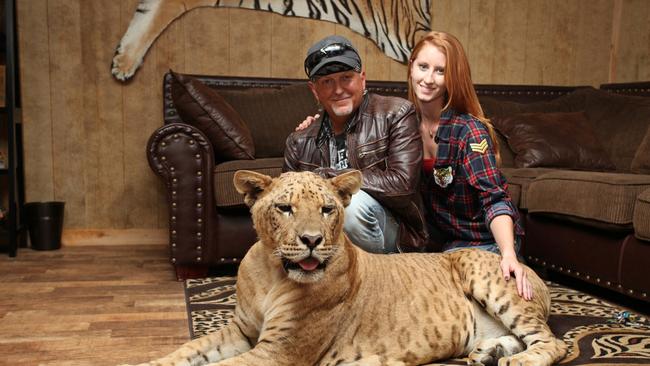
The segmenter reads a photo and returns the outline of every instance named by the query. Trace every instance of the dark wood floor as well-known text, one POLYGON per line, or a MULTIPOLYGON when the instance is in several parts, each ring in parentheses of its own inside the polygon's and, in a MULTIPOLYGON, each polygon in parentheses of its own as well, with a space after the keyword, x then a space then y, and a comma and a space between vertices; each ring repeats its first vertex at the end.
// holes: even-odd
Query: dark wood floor
POLYGON ((167 257, 166 245, 104 245, 67 247, 53 251, 36 251, 20 248, 16 258, 10 258, 4 253, 0 254, 0 365, 26 366, 31 365, 101 366, 144 362, 167 353, 188 340, 189 335, 182 283, 176 281, 167 257))

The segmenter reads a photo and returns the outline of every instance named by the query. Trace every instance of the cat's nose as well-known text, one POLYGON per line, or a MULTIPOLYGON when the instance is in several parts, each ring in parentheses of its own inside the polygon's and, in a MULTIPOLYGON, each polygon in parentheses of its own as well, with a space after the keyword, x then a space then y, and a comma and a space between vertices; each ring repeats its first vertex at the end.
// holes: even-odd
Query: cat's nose
POLYGON ((300 236, 300 241, 304 244, 309 248, 312 249, 314 248, 321 243, 323 238, 322 235, 318 234, 316 235, 304 234, 300 236))

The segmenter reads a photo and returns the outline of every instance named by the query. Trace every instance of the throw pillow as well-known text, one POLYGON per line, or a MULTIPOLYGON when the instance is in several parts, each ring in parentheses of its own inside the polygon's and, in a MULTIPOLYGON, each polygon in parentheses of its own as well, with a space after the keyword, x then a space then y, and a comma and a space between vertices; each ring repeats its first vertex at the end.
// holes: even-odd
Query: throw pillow
POLYGON ((249 128, 236 110, 216 91, 192 76, 171 72, 173 77, 172 90, 172 99, 182 120, 204 132, 211 143, 217 159, 221 161, 227 160, 254 159, 255 153, 255 148, 249 128))
POLYGON ((607 156, 602 146, 595 135, 584 112, 555 112, 553 113, 522 113, 505 117, 496 117, 492 119, 493 125, 507 138, 508 144, 515 154, 515 167, 550 167, 589 170, 612 170, 616 167, 607 156))
POLYGON ((313 95, 308 86, 306 81, 302 81, 296 84, 284 86, 280 88, 268 87, 259 87, 243 90, 226 90, 219 92, 234 109, 238 111, 249 127, 255 144, 256 158, 267 158, 283 156, 286 138, 306 116, 314 115, 318 109, 313 95))
POLYGON ((646 174, 650 174, 650 126, 648 126, 645 136, 637 149, 636 153, 633 160, 631 164, 631 170, 636 173, 646 174))

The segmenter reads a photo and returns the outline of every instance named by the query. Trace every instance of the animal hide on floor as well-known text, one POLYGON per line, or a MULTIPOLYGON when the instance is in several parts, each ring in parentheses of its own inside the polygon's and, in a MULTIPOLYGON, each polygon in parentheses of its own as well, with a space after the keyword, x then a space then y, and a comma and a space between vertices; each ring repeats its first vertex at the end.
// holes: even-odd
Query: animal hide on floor
MULTIPOLYGON (((606 301, 556 283, 547 282, 552 300, 551 312, 548 323, 555 335, 564 340, 569 348, 569 354, 559 364, 566 366, 622 365, 635 365, 650 364, 650 322, 645 315, 628 311, 606 301), (622 318, 620 314, 628 314, 628 318, 622 318)), ((195 338, 212 333, 228 324, 233 316, 237 300, 235 291, 236 277, 224 276, 190 280, 185 281, 185 298, 189 316, 190 336, 195 338)), ((467 365, 467 359, 452 359, 430 365, 440 366, 467 365)))
POLYGON ((386 55, 403 63, 407 61, 410 51, 420 36, 430 30, 430 0, 283 0, 140 0, 135 13, 126 32, 117 47, 112 64, 112 74, 118 79, 123 81, 131 78, 141 64, 146 53, 158 36, 177 18, 189 11, 201 7, 215 7, 249 9, 272 12, 286 16, 301 17, 332 22, 343 25, 375 42, 386 55))

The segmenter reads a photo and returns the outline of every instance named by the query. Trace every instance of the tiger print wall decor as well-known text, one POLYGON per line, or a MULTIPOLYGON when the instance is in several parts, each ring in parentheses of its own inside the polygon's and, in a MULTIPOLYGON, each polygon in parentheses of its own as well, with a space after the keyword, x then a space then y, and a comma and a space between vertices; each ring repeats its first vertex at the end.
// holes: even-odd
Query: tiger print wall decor
POLYGON ((235 8, 268 11, 286 16, 307 18, 332 22, 343 25, 371 40, 388 56, 405 64, 413 46, 421 34, 431 30, 430 0, 286 0, 282 1, 276 0, 140 0, 133 17, 126 32, 118 44, 112 63, 112 74, 119 80, 124 81, 132 77, 141 64, 146 53, 158 36, 175 20, 187 12, 200 7, 235 8))

